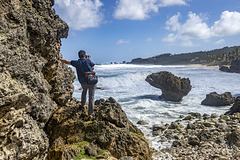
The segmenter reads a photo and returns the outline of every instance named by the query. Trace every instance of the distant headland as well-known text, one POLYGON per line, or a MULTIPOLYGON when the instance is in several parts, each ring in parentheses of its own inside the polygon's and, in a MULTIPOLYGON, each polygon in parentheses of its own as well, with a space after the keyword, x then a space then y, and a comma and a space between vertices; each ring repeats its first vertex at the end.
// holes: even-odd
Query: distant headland
POLYGON ((176 54, 166 53, 151 57, 147 58, 140 58, 132 59, 132 61, 128 63, 130 64, 146 64, 167 65, 178 65, 197 64, 201 64, 205 65, 214 66, 218 65, 219 66, 226 65, 230 65, 233 60, 238 60, 240 56, 240 46, 235 46, 231 47, 225 47, 220 49, 216 49, 208 51, 202 51, 186 53, 176 54))

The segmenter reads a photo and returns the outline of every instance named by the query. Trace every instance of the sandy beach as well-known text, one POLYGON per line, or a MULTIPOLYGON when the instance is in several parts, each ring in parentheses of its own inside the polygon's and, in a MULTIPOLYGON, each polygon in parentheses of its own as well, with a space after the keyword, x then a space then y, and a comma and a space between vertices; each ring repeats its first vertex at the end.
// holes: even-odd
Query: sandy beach
POLYGON ((185 66, 189 66, 194 67, 205 68, 219 68, 219 66, 215 65, 213 66, 200 64, 190 64, 185 66))

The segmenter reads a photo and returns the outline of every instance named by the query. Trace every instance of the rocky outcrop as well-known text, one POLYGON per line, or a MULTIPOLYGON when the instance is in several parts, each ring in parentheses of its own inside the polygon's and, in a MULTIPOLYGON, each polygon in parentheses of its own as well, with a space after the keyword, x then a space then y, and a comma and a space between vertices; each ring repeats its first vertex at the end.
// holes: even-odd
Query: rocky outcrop
POLYGON ((88 119, 87 113, 87 109, 79 109, 79 103, 74 99, 70 101, 67 105, 63 107, 55 113, 49 122, 47 130, 50 138, 50 144, 49 159, 68 159, 69 154, 73 157, 84 157, 89 158, 91 156, 96 158, 100 156, 106 155, 106 151, 112 153, 110 154, 118 159, 125 156, 133 157, 139 159, 146 160, 150 159, 150 151, 147 140, 144 137, 143 133, 130 122, 121 107, 113 98, 106 99, 106 101, 102 99, 95 102, 95 115, 94 119, 88 119), (88 149, 91 148, 91 151, 88 149))
POLYGON ((225 72, 237 73, 240 73, 240 60, 233 60, 231 63, 230 67, 226 66, 222 66, 218 69, 225 72))
POLYGON ((71 69, 59 62, 57 58, 59 54, 61 43, 60 38, 66 38, 68 34, 68 25, 60 19, 55 13, 50 0, 2 0, 0 4, 0 82, 0 155, 0 159, 6 160, 7 159, 44 159, 47 155, 49 144, 47 135, 44 131, 44 127, 54 112, 63 104, 65 104, 72 95, 73 89, 72 83, 75 76, 71 69))
POLYGON ((219 116, 215 114, 209 115, 202 115, 198 113, 189 113, 190 115, 182 118, 175 121, 170 124, 160 125, 152 128, 160 134, 156 135, 161 139, 158 143, 164 143, 166 146, 166 143, 173 142, 169 144, 172 147, 162 148, 160 153, 154 153, 154 156, 159 159, 239 159, 240 155, 240 132, 239 128, 240 126, 239 122, 240 118, 240 113, 236 113, 230 116, 222 115, 219 116), (190 116, 192 118, 186 118, 190 116))
POLYGON ((230 70, 228 66, 222 65, 224 66, 220 66, 219 69, 221 71, 226 72, 230 72, 230 70))
POLYGON ((213 106, 225 106, 230 105, 234 103, 234 98, 230 92, 226 92, 222 94, 217 94, 216 92, 212 92, 212 93, 206 95, 206 97, 201 103, 202 105, 213 106))
POLYGON ((230 110, 225 113, 225 115, 233 115, 235 113, 240 113, 240 97, 237 97, 235 100, 234 104, 233 105, 230 109, 230 110))
POLYGON ((169 72, 165 71, 162 72, 155 73, 151 73, 153 74, 147 76, 146 81, 151 85, 162 90, 162 95, 159 97, 162 99, 173 101, 181 101, 183 97, 187 95, 190 91, 192 86, 190 84, 190 80, 187 78, 181 78, 176 76, 169 72))
MULTIPOLYGON (((89 145, 84 147, 87 154, 92 154, 99 153, 98 148, 103 148, 113 155, 119 157, 122 155, 130 155, 134 157, 149 157, 147 148, 133 148, 133 144, 147 146, 147 142, 143 142, 144 139, 141 132, 131 124, 126 117, 118 117, 116 112, 124 112, 120 110, 108 111, 115 116, 109 116, 104 112, 97 117, 92 124, 86 125, 80 117, 79 121, 70 119, 66 122, 74 122, 73 130, 67 126, 59 127, 63 124, 58 124, 56 128, 64 130, 65 128, 64 136, 59 136, 58 130, 53 126, 48 126, 57 120, 56 116, 60 115, 59 120, 64 121, 63 118, 69 118, 69 115, 76 113, 74 117, 79 116, 78 112, 73 108, 81 102, 70 103, 74 89, 72 83, 75 78, 74 72, 68 67, 57 59, 60 53, 61 39, 68 37, 68 25, 60 19, 58 15, 55 15, 55 11, 52 7, 54 0, 1 0, 0 5, 0 160, 8 160, 29 159, 34 160, 55 159, 59 158, 61 147, 66 144, 75 144, 76 148, 81 147, 82 140, 88 141, 89 145), (104 148, 101 143, 95 143, 95 131, 100 136, 100 131, 106 135, 98 140, 110 146, 104 148), (88 132, 83 129, 91 130, 84 139, 80 139, 83 132, 88 132), (70 131, 68 136, 66 131, 70 131), (51 152, 47 151, 51 147, 51 152), (72 107, 68 106, 73 103, 72 107), (116 133, 113 132, 116 128, 116 133), (112 146, 117 147, 112 149, 112 146)), ((60 153, 67 159, 71 159, 75 155, 80 154, 80 150, 69 147, 60 153)), ((108 105, 104 104, 101 110, 108 109, 103 107, 108 105)))

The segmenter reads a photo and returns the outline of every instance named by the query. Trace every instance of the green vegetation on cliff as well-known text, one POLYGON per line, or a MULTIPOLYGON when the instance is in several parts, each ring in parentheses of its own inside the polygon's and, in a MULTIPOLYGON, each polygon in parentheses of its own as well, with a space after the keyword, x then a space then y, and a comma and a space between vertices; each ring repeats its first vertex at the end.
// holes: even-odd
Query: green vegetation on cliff
POLYGON ((217 49, 209 51, 203 51, 187 53, 175 54, 173 55, 169 53, 167 53, 144 59, 140 58, 133 59, 130 63, 131 64, 153 64, 168 65, 172 65, 179 64, 177 65, 191 64, 195 64, 214 65, 230 65, 231 61, 234 60, 239 59, 240 55, 240 46, 236 46, 232 47, 225 47, 221 49, 217 49))

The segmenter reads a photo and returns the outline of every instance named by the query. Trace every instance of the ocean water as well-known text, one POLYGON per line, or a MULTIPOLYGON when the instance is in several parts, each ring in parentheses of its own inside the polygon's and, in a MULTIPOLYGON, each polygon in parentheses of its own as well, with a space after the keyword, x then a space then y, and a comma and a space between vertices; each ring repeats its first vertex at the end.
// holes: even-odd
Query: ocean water
MULTIPOLYGON (((227 92, 231 92, 233 96, 240 96, 240 87, 239 83, 240 79, 240 74, 222 72, 217 69, 219 68, 214 68, 198 66, 185 66, 181 65, 177 66, 147 65, 113 64, 115 65, 99 65, 95 66, 95 70, 99 78, 99 83, 96 85, 101 88, 96 90, 95 96, 95 100, 102 98, 106 99, 112 96, 120 104, 130 120, 141 129, 150 143, 150 145, 156 149, 159 149, 171 145, 167 143, 163 144, 158 143, 158 137, 153 137, 151 127, 155 124, 163 124, 170 123, 178 119, 180 115, 188 115, 189 112, 197 112, 202 114, 206 113, 209 114, 216 113, 219 115, 224 113, 232 106, 213 107, 201 105, 201 101, 205 99, 206 95, 212 92, 216 92, 220 94, 227 92), (181 102, 162 101, 158 98, 161 94, 161 90, 150 85, 145 79, 151 73, 159 72, 162 71, 168 71, 181 78, 190 78, 192 89, 187 96, 183 97, 181 102), (140 120, 144 120, 150 124, 143 126, 135 124, 140 120)), ((76 78, 74 82, 75 90, 73 96, 80 100, 81 95, 80 85, 76 78)))

